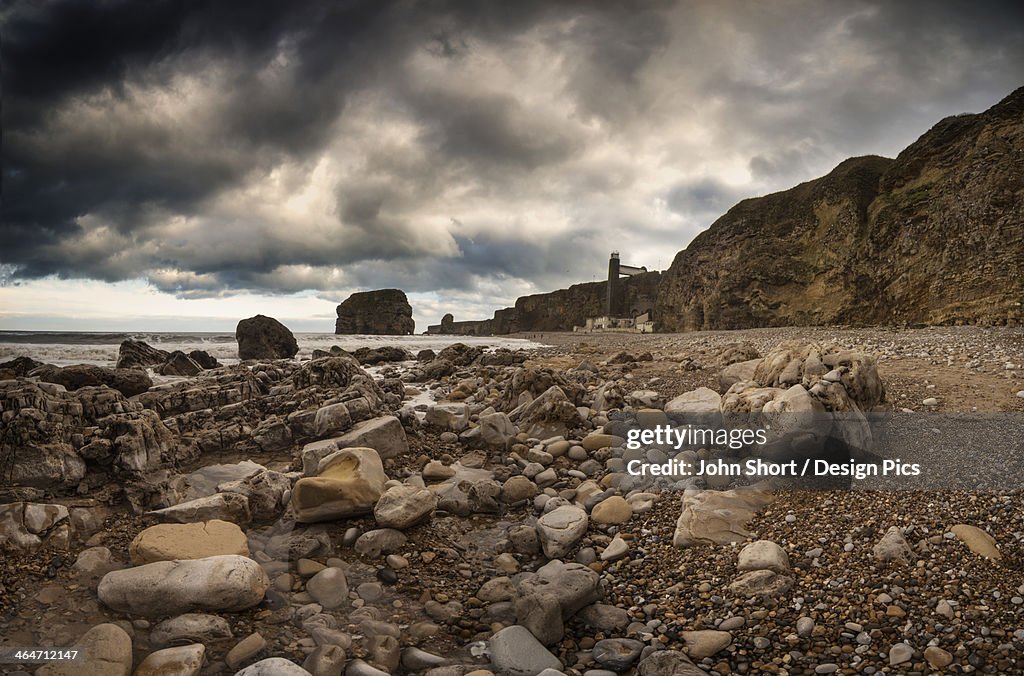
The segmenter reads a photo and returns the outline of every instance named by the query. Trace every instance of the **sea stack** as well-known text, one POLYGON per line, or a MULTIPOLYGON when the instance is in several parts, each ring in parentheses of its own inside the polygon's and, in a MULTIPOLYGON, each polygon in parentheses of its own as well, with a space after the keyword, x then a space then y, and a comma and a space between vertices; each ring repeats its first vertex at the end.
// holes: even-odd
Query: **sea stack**
POLYGON ((382 289, 352 294, 337 307, 337 317, 335 334, 402 335, 410 335, 414 333, 415 324, 412 315, 412 308, 404 292, 398 289, 382 289))

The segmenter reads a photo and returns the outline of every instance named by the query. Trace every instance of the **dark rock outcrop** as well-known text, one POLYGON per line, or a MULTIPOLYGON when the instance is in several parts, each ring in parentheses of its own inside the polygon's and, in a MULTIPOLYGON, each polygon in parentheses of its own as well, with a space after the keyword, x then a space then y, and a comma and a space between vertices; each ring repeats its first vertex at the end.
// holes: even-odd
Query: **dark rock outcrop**
POLYGON ((415 326, 412 316, 412 309, 404 292, 397 289, 383 289, 371 291, 354 293, 337 307, 336 334, 401 335, 409 335, 414 332, 415 326))
POLYGON ((44 363, 25 356, 19 356, 12 360, 0 364, 0 379, 5 379, 26 376, 32 371, 45 365, 44 363))
POLYGON ((79 364, 61 368, 48 365, 34 371, 32 375, 38 377, 40 381, 58 384, 70 391, 77 390, 84 387, 105 385, 120 392, 128 397, 145 392, 152 386, 152 380, 143 370, 123 368, 108 368, 86 364, 79 364))
POLYGON ((174 351, 170 355, 168 360, 156 369, 159 374, 167 376, 192 376, 196 375, 202 371, 203 367, 182 351, 174 351))
POLYGON ((783 192, 740 202, 676 256, 659 291, 656 312, 660 330, 670 331, 796 325, 858 324, 1020 324, 1024 319, 1024 230, 1019 226, 1024 219, 1024 87, 982 114, 954 116, 941 121, 893 160, 870 156, 846 160, 828 175, 783 192))
POLYGON ((455 343, 446 347, 437 355, 437 359, 447 360, 456 366, 468 366, 480 357, 484 352, 484 348, 477 346, 468 346, 462 343, 455 343))
POLYGON ((130 368, 143 369, 162 365, 170 359, 172 353, 152 347, 143 341, 128 339, 120 344, 116 368, 130 368))
POLYGON ((410 361, 416 358, 406 349, 394 346, 382 346, 374 348, 365 347, 359 348, 351 354, 360 364, 367 365, 372 365, 387 362, 393 362, 410 361))
POLYGON ((204 369, 212 369, 219 368, 222 366, 219 361, 207 352, 202 350, 193 350, 188 353, 188 357, 204 369))
POLYGON ((276 319, 262 315, 257 315, 253 317, 242 320, 238 323, 236 330, 236 336, 239 358, 243 360, 256 359, 282 359, 294 357, 298 351, 298 345, 291 331, 276 319))

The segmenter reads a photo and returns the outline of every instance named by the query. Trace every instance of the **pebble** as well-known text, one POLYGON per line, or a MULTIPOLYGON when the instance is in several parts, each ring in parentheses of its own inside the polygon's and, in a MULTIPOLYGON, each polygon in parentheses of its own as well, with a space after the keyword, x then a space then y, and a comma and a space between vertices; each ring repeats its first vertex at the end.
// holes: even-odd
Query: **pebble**
POLYGON ((325 568, 310 579, 306 585, 306 592, 325 609, 335 609, 347 603, 349 590, 346 577, 343 570, 337 568, 325 568))
POLYGON ((889 662, 890 666, 896 666, 908 662, 912 659, 914 653, 914 649, 906 643, 896 643, 889 649, 889 662))
POLYGON ((733 616, 722 621, 716 628, 723 631, 733 631, 742 628, 746 623, 745 617, 740 616, 733 616))
POLYGON ((232 648, 225 657, 225 661, 230 668, 234 669, 246 662, 256 655, 267 646, 266 639, 259 632, 254 632, 242 640, 232 648))
POLYGON ((924 650, 924 659, 934 668, 941 669, 952 664, 954 658, 952 654, 947 651, 936 646, 930 646, 924 650))

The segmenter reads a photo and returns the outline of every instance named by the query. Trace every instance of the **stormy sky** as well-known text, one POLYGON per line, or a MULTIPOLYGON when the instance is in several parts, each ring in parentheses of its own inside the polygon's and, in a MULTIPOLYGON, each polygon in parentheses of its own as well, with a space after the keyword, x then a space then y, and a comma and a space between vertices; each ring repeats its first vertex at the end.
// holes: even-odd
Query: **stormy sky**
POLYGON ((0 226, 0 329, 231 329, 238 318, 261 312, 280 317, 297 330, 332 330, 334 306, 352 291, 397 286, 410 294, 419 332, 449 310, 458 318, 483 318, 522 295, 603 278, 609 250, 621 250, 623 262, 664 270, 676 252, 739 199, 783 189, 825 173, 847 156, 870 154, 894 155, 945 115, 984 110, 1024 82, 1024 4, 1017 2, 423 2, 39 1, 5 3, 0 11, 2 50, 2 219, 0 226))

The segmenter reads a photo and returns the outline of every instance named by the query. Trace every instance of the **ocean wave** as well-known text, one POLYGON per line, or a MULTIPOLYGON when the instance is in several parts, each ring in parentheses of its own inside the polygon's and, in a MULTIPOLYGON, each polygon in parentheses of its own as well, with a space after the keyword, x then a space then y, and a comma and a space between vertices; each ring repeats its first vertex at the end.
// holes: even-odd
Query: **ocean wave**
MULTIPOLYGON (((126 339, 141 340, 157 348, 168 351, 180 351, 204 350, 224 364, 238 363, 237 346, 233 333, 171 333, 11 332, 0 332, 0 362, 23 356, 61 366, 83 363, 112 367, 116 362, 120 343, 126 339)), ((295 333, 299 348, 298 359, 309 358, 315 349, 327 349, 335 345, 349 351, 364 347, 378 347, 388 345, 403 347, 414 353, 425 348, 437 351, 456 342, 491 347, 525 348, 540 347, 538 343, 523 339, 498 336, 493 337, 451 336, 380 336, 295 333)))

